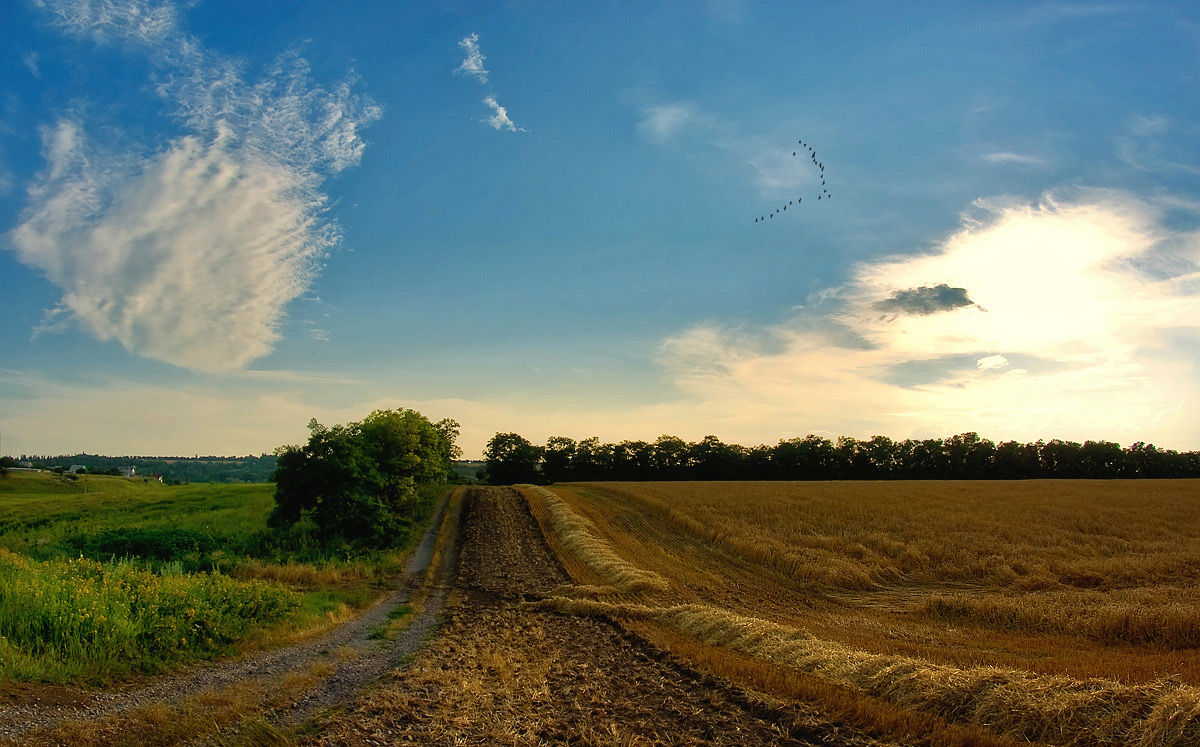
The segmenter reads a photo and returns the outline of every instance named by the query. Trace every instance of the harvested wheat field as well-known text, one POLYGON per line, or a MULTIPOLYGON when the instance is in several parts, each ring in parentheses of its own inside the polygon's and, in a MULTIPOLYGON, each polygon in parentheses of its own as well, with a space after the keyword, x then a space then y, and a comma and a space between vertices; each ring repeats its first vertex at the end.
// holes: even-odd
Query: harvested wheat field
POLYGON ((532 745, 555 744, 604 745, 865 745, 881 743, 820 718, 811 707, 755 696, 712 679, 678 663, 601 617, 579 616, 532 608, 529 601, 542 599, 570 581, 549 550, 523 498, 515 490, 499 488, 472 488, 466 510, 456 591, 447 606, 446 621, 437 638, 407 666, 398 670, 339 714, 321 720, 305 745, 532 745))
POLYGON ((1009 482, 598 483, 522 489, 576 583, 536 606, 614 619, 667 651, 750 688, 819 705, 832 717, 883 737, 928 744, 1200 745, 1200 606, 1196 597, 1200 558, 1200 487, 1195 481, 1080 481, 1009 482))

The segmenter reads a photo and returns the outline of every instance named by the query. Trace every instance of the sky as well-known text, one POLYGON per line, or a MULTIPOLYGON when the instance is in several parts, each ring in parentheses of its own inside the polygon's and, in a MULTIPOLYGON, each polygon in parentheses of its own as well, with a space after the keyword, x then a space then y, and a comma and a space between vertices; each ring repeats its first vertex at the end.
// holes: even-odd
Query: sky
POLYGON ((305 441, 310 418, 329 424, 359 420, 375 409, 404 407, 460 422, 465 456, 477 458, 493 433, 651 440, 662 434, 754 445, 807 435, 933 439, 974 430, 986 439, 1143 441, 1178 450, 1200 450, 1200 14, 1193 2, 614 2, 603 3, 160 0, 0 0, 0 383, 0 452, 7 454, 246 455, 305 441))

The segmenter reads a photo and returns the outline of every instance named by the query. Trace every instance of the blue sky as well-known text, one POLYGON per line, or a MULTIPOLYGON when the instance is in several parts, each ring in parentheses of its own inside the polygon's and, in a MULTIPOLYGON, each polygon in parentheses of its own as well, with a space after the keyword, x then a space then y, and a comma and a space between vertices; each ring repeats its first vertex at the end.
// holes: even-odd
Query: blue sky
POLYGON ((756 444, 807 434, 930 438, 973 430, 988 438, 1145 440, 1176 449, 1200 449, 1196 394, 1200 343, 1199 14, 1190 3, 600 3, 181 2, 5 2, 6 40, 0 62, 0 298, 0 449, 7 453, 247 454, 302 440, 308 418, 345 423, 385 406, 458 419, 471 457, 495 431, 619 440, 670 434, 756 444), (824 172, 803 157, 800 139, 816 150, 824 172))

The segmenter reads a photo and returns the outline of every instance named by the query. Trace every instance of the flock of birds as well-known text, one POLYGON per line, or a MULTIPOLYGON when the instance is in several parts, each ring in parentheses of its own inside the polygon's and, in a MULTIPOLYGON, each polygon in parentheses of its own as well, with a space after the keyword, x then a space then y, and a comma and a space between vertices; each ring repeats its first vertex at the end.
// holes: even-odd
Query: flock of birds
MULTIPOLYGON (((798 139, 798 144, 802 147, 793 153, 793 157, 800 155, 807 155, 811 160, 814 166, 818 167, 821 181, 822 193, 817 196, 817 200, 830 199, 832 195, 827 191, 823 163, 817 159, 817 154, 814 148, 798 139)), ((754 223, 765 222, 768 217, 773 219, 774 215, 787 210, 789 206, 800 206, 803 197, 799 197, 794 201, 789 200, 787 204, 770 212, 766 215, 755 218, 754 223)))

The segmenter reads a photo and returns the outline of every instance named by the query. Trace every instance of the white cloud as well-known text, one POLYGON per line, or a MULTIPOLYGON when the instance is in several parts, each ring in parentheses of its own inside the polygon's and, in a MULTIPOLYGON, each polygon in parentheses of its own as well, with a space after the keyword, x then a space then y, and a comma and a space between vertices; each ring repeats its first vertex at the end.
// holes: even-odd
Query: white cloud
POLYGON ((509 118, 507 111, 503 106, 499 105, 494 96, 489 95, 482 101, 487 105, 493 109, 493 115, 482 120, 496 130, 500 130, 504 129, 514 132, 527 132, 526 129, 516 126, 514 122, 509 118))
POLYGON ((37 52, 26 52, 21 55, 22 62, 30 72, 33 75, 38 78, 41 77, 37 52))
POLYGON ((50 22, 72 36, 89 37, 99 43, 119 43, 154 44, 162 42, 177 34, 178 12, 176 4, 170 0, 60 0, 54 2, 35 0, 35 4, 50 14, 50 22))
POLYGON ((485 57, 479 50, 477 34, 473 33, 459 41, 459 45, 466 53, 466 57, 454 72, 461 73, 476 78, 481 83, 486 83, 488 72, 483 65, 485 57))
POLYGON ((1117 138, 1117 155, 1127 164, 1141 171, 1195 175, 1200 174, 1200 165, 1190 158, 1195 152, 1195 146, 1200 136, 1200 128, 1190 122, 1173 121, 1161 116, 1139 115, 1134 116, 1127 125, 1126 132, 1117 138))
POLYGON ((1133 134, 1140 137, 1148 136, 1160 133, 1167 129, 1167 122, 1165 118, 1161 116, 1156 116, 1136 115, 1133 119, 1130 129, 1133 134))
POLYGON ((302 197, 303 177, 281 165, 240 160, 228 134, 210 143, 194 137, 181 138, 130 175, 95 166, 74 122, 64 122, 47 134, 50 174, 34 195, 34 207, 12 235, 21 262, 41 268, 63 292, 62 304, 85 329, 101 340, 116 339, 132 352, 196 370, 217 371, 238 368, 270 351, 285 305, 305 290, 333 236, 319 226, 310 197, 302 197))
POLYGON ((62 300, 40 329, 51 332, 69 317, 100 340, 115 339, 137 354, 200 371, 228 371, 271 352, 288 303, 306 290, 327 250, 338 241, 337 229, 322 217, 325 199, 319 188, 325 176, 358 163, 365 145, 357 131, 381 115, 377 106, 353 94, 347 81, 327 91, 310 83, 306 62, 295 55, 283 55, 259 83, 245 83, 236 63, 217 58, 176 28, 175 9, 171 4, 98 2, 65 2, 51 8, 52 22, 70 33, 109 42, 135 42, 159 71, 159 91, 191 134, 175 138, 154 154, 106 150, 90 143, 79 120, 67 117, 42 132, 47 166, 29 193, 30 202, 10 238, 20 260, 43 271, 62 291, 62 300))
POLYGON ((723 170, 748 168, 764 195, 778 196, 802 187, 812 187, 819 184, 821 176, 791 134, 746 134, 740 124, 713 115, 692 101, 646 102, 648 95, 640 91, 633 91, 628 94, 638 108, 637 132, 646 140, 660 146, 687 146, 692 157, 701 163, 723 170))
POLYGON ((1012 163, 1026 165, 1040 165, 1045 163, 1045 160, 1039 157, 1009 152, 994 152, 982 156, 983 160, 996 164, 1012 163))
POLYGON ((976 367, 981 370, 993 370, 1005 367, 1009 365, 1009 360, 1002 355, 990 355, 979 359, 976 363, 976 367))
MULTIPOLYGON (((459 41, 459 45, 468 55, 454 72, 474 77, 482 83, 487 83, 488 72, 483 65, 485 57, 479 50, 477 34, 473 33, 459 41)), ((500 105, 494 94, 490 94, 482 100, 492 111, 492 115, 482 118, 480 121, 496 130, 507 130, 511 132, 528 132, 528 130, 517 126, 510 117, 506 108, 500 105)))
POLYGON ((723 420, 747 429, 756 425, 764 439, 779 422, 794 422, 806 429, 863 436, 976 431, 993 438, 1106 438, 1127 442, 1142 439, 1193 449, 1200 435, 1195 358, 1200 342, 1200 238, 1166 230, 1159 209, 1126 193, 1087 191, 1062 200, 1048 195, 1041 204, 980 203, 988 214, 981 220, 969 220, 934 253, 885 258, 857 266, 852 280, 834 295, 837 305, 819 304, 809 317, 763 331, 772 345, 747 347, 739 338, 711 325, 687 331, 662 345, 662 362, 679 387, 710 411, 725 412, 723 420), (965 289, 977 304, 928 315, 881 315, 876 306, 905 288, 942 284, 965 289), (897 368, 916 364, 929 368, 924 383, 905 387, 890 381, 897 368), (1011 360, 1029 361, 1037 366, 1010 367, 1011 360), (977 364, 962 365, 963 355, 977 364))
POLYGON ((1051 2, 1032 6, 1011 16, 1007 23, 1019 27, 1046 26, 1068 21, 1144 11, 1144 7, 1136 3, 1072 3, 1051 2))
POLYGON ((648 139, 658 144, 667 144, 687 127, 696 125, 707 126, 712 120, 701 115, 694 105, 686 102, 673 102, 647 106, 642 111, 642 118, 638 125, 639 132, 648 139))

